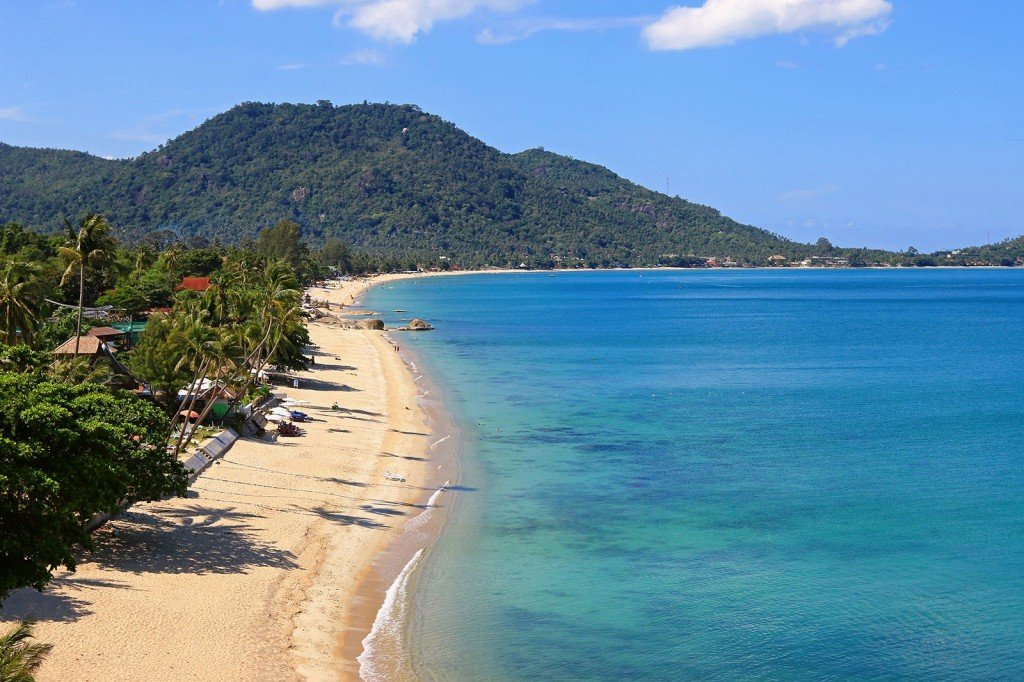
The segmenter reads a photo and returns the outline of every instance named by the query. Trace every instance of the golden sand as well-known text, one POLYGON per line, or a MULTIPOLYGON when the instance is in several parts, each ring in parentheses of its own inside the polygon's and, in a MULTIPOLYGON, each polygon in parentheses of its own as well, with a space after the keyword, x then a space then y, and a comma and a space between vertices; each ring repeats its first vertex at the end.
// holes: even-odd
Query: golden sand
MULTIPOLYGON (((284 389, 289 397, 309 402, 301 409, 314 417, 302 436, 275 441, 241 440, 196 480, 187 497, 135 506, 96 532, 96 551, 84 554, 76 572, 60 572, 42 594, 28 589, 14 592, 0 611, 2 621, 28 616, 38 619, 37 638, 55 646, 39 673, 39 680, 326 680, 354 678, 359 674, 352 643, 368 630, 377 606, 372 598, 356 596, 370 574, 371 562, 389 545, 434 489, 426 485, 430 453, 427 420, 416 400, 416 385, 402 360, 381 332, 342 329, 311 323, 311 339, 319 347, 312 370, 300 374, 300 387, 284 389), (384 480, 388 469, 407 476, 405 484, 384 480)), ((368 284, 356 280, 332 289, 310 291, 314 298, 349 304, 368 284)))

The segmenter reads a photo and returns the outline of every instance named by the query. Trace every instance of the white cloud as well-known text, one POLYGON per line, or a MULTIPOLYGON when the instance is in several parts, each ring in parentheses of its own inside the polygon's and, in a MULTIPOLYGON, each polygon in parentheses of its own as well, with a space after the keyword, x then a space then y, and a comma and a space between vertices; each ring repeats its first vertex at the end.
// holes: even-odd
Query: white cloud
POLYGON ((780 60, 775 61, 775 65, 779 68, 790 70, 796 70, 800 68, 800 64, 797 62, 789 60, 780 60))
POLYGON ((743 39, 815 29, 828 29, 839 32, 835 39, 839 47, 856 37, 878 34, 889 26, 892 7, 890 0, 708 0, 700 7, 673 7, 644 29, 644 38, 652 50, 681 50, 729 45, 743 39))
POLYGON ((337 0, 252 0, 252 4, 255 9, 262 11, 270 11, 289 8, 303 8, 328 6, 338 4, 337 0))
POLYGON ((841 188, 835 184, 828 184, 820 187, 790 190, 782 193, 778 196, 778 201, 785 203, 792 202, 800 202, 809 201, 831 195, 837 193, 841 188))
POLYGON ((545 18, 528 21, 515 22, 507 29, 498 31, 488 28, 477 34, 476 39, 478 43, 488 45, 502 45, 526 39, 538 33, 550 31, 575 32, 601 31, 641 26, 647 24, 652 20, 648 17, 635 16, 633 17, 604 17, 577 19, 545 18))
POLYGON ((386 62, 385 56, 376 50, 368 49, 353 51, 343 57, 340 62, 343 65, 381 66, 383 66, 386 62))
POLYGON ((534 1, 532 0, 252 0, 253 7, 261 12, 292 8, 336 7, 335 24, 353 27, 381 40, 403 43, 411 43, 421 34, 429 32, 437 22, 463 18, 479 10, 503 12, 514 11, 534 1))
POLYGON ((276 71, 288 71, 301 70, 306 68, 310 65, 303 63, 285 63, 287 64, 282 64, 276 67, 276 71))
POLYGON ((503 12, 513 11, 527 4, 530 0, 375 0, 361 3, 352 9, 348 24, 369 34, 375 38, 403 43, 412 43, 419 34, 429 32, 436 22, 463 18, 481 9, 503 12))
POLYGON ((21 107, 15 106, 10 106, 6 107, 0 107, 0 120, 14 122, 29 122, 30 119, 21 107))

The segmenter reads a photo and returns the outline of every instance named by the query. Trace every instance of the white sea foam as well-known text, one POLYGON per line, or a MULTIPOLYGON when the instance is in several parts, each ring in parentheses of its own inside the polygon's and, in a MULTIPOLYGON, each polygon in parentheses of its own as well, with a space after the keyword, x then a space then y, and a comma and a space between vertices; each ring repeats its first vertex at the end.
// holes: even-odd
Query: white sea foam
POLYGON ((427 503, 427 507, 434 507, 436 502, 451 483, 452 481, 448 480, 432 494, 427 503))
POLYGON ((384 602, 374 621, 371 631, 363 641, 363 652, 357 657, 360 667, 360 677, 367 682, 391 679, 400 672, 402 678, 408 677, 408 671, 399 671, 394 666, 401 666, 407 659, 403 647, 402 636, 402 626, 406 619, 408 608, 408 584, 410 576, 422 557, 424 550, 420 549, 412 558, 386 592, 384 602))

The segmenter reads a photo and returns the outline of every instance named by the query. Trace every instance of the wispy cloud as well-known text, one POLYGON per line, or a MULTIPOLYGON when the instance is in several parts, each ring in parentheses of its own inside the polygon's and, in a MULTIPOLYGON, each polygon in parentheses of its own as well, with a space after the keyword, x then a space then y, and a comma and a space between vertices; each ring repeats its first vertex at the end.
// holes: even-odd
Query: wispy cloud
POLYGON ((130 127, 113 130, 107 136, 115 140, 134 142, 140 142, 152 145, 160 144, 179 134, 185 129, 199 122, 206 116, 213 112, 213 109, 197 110, 183 110, 179 109, 165 112, 143 118, 130 127))
POLYGON ((287 64, 282 64, 276 67, 276 71, 290 71, 306 69, 310 65, 303 63, 285 63, 287 64))
POLYGON ((842 46, 853 38, 880 33, 889 25, 892 8, 891 0, 708 0, 700 7, 675 6, 669 9, 656 21, 644 28, 644 38, 652 50, 682 50, 730 45, 742 40, 777 34, 786 34, 806 30, 827 30, 839 33, 835 37, 836 44, 842 46))
POLYGON ((336 7, 335 24, 349 26, 381 40, 406 44, 414 42, 421 34, 428 33, 438 22, 463 18, 481 10, 500 12, 516 11, 535 0, 252 0, 253 7, 261 12, 295 8, 336 7))
POLYGON ((775 65, 779 68, 790 70, 796 70, 800 68, 799 63, 789 60, 776 60, 775 65))
POLYGON ((551 31, 572 32, 586 32, 611 30, 643 26, 652 21, 651 17, 634 16, 628 17, 566 18, 542 18, 512 22, 505 28, 498 30, 487 28, 476 35, 477 43, 488 45, 502 45, 526 39, 538 33, 551 31))
POLYGON ((362 49, 347 54, 341 58, 340 64, 348 66, 356 65, 357 66, 382 66, 386 64, 386 59, 384 55, 377 50, 369 49, 362 49))
POLYGON ((31 120, 22 107, 16 106, 9 106, 5 107, 0 107, 0 120, 14 122, 30 122, 31 120))
MULTIPOLYGON (((659 16, 612 16, 580 18, 537 18, 514 21, 501 29, 487 28, 477 35, 478 43, 492 45, 511 43, 547 31, 580 32, 634 27, 641 28, 646 45, 653 50, 682 50, 730 45, 743 40, 769 35, 821 30, 829 32, 838 47, 856 38, 881 33, 890 25, 893 7, 891 0, 704 0, 701 6, 670 6, 659 16)), ((479 12, 510 14, 542 0, 250 0, 254 9, 266 12, 289 9, 333 8, 335 25, 357 29, 379 40, 407 44, 428 33, 440 22, 462 19, 479 12)))
POLYGON ((252 4, 257 10, 264 11, 270 11, 289 8, 303 8, 329 6, 338 4, 337 0, 252 0, 252 4))
POLYGON ((784 203, 808 201, 835 194, 841 189, 837 184, 828 184, 820 187, 798 189, 790 190, 782 193, 778 196, 778 200, 784 203))

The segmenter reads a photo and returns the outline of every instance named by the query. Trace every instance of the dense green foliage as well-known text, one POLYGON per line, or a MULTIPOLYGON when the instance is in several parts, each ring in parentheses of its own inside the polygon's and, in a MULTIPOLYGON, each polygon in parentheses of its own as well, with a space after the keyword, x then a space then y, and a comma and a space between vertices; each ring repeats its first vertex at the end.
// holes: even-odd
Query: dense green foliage
POLYGON ((176 391, 205 377, 214 377, 244 394, 252 387, 252 370, 257 372, 269 364, 284 368, 302 369, 307 365, 301 349, 309 340, 301 307, 301 287, 292 269, 282 261, 260 262, 236 252, 211 279, 211 288, 203 293, 179 292, 170 311, 152 316, 128 362, 139 378, 151 386, 158 400, 171 410, 176 391))
POLYGON ((159 245, 196 236, 236 243, 258 238, 259 231, 287 218, 300 226, 306 240, 316 244, 335 236, 361 251, 398 258, 395 264, 438 264, 442 254, 464 267, 518 265, 579 267, 621 264, 650 265, 679 256, 732 258, 744 262, 761 262, 776 253, 799 259, 820 251, 728 219, 713 209, 645 189, 599 166, 538 150, 506 155, 414 106, 367 104, 336 107, 324 102, 314 105, 243 103, 155 150, 132 160, 111 161, 73 152, 0 147, 0 214, 39 230, 55 230, 67 206, 88 202, 133 240, 148 239, 159 245))
POLYGON ((71 385, 34 372, 0 372, 0 600, 13 588, 29 585, 41 588, 56 566, 75 566, 74 547, 91 545, 85 522, 97 514, 116 511, 122 503, 155 499, 185 492, 185 470, 164 447, 170 427, 166 415, 156 407, 135 397, 92 384, 71 385))
POLYGON ((177 458, 215 402, 186 405, 203 415, 190 424, 181 418, 177 390, 212 377, 241 397, 252 391, 257 372, 271 364, 287 368, 304 368, 303 346, 309 341, 301 305, 300 267, 311 276, 323 269, 298 238, 298 226, 284 222, 260 243, 292 263, 240 248, 169 246, 159 253, 145 244, 127 247, 112 237, 107 221, 100 214, 86 214, 61 237, 40 237, 13 223, 0 227, 0 601, 10 589, 26 586, 42 587, 57 566, 73 567, 76 548, 90 546, 86 523, 97 514, 114 511, 124 504, 184 493, 185 473, 177 458), (166 311, 151 315, 138 347, 89 346, 81 357, 54 356, 53 349, 92 327, 134 318, 153 306, 166 311), (204 292, 176 286, 187 276, 209 276, 212 286, 204 292), (83 312, 95 303, 114 307, 91 319, 83 312), (135 389, 140 381, 153 391, 133 394, 117 390, 118 384, 135 389))
POLYGON ((36 679, 34 674, 53 647, 49 644, 44 644, 30 641, 33 637, 33 623, 29 621, 22 621, 0 636, 0 682, 32 682, 36 679))
POLYGON ((1013 239, 1008 239, 997 243, 986 245, 936 253, 931 256, 938 265, 973 265, 986 264, 1006 266, 1024 265, 1024 236, 1013 239))

